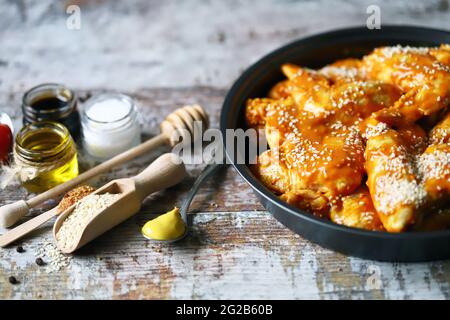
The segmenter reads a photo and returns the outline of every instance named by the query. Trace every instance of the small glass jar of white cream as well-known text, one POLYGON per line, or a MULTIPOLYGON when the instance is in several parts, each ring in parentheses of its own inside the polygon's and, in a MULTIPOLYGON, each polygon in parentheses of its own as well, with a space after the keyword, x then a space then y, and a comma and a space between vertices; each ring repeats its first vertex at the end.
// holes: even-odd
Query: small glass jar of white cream
POLYGON ((138 120, 137 108, 132 98, 126 95, 113 93, 115 94, 101 94, 94 96, 85 102, 83 110, 81 122, 83 131, 83 146, 88 155, 96 160, 101 161, 108 159, 129 149, 140 144, 141 140, 140 126, 138 120))

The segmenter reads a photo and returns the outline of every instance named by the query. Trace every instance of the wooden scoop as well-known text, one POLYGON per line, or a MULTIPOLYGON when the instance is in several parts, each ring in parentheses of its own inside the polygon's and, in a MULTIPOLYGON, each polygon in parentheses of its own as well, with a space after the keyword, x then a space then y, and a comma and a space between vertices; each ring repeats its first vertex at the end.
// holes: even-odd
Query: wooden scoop
POLYGON ((115 180, 107 184, 91 194, 101 194, 108 193, 121 195, 112 205, 99 212, 89 220, 86 226, 79 234, 72 247, 68 248, 61 246, 57 239, 57 234, 65 219, 72 213, 76 206, 72 206, 60 214, 54 225, 53 232, 57 245, 62 252, 67 253, 71 253, 88 243, 110 229, 139 212, 143 200, 150 194, 174 185, 178 183, 185 178, 187 174, 184 165, 179 157, 174 154, 168 153, 161 156, 157 159, 141 173, 135 177, 115 180))
POLYGON ((201 122, 205 130, 209 124, 208 115, 200 105, 192 105, 178 109, 169 115, 160 125, 161 134, 127 151, 112 158, 81 174, 73 179, 55 187, 28 200, 22 200, 0 207, 0 226, 5 227, 9 227, 15 224, 18 220, 29 212, 30 208, 35 207, 44 202, 62 195, 68 191, 92 178, 109 170, 112 168, 125 163, 135 158, 151 151, 164 144, 169 144, 173 146, 179 142, 181 138, 185 139, 190 133, 192 143, 194 132, 194 122, 201 122))

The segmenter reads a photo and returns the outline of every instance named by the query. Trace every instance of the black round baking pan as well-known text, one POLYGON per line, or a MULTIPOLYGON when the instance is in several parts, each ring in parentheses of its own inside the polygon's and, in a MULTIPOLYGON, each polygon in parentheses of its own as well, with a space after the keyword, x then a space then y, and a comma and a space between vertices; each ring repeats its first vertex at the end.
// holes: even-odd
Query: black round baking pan
MULTIPOLYGON (((445 43, 450 43, 450 32, 422 27, 404 26, 383 26, 378 30, 370 30, 364 27, 349 28, 320 34, 301 39, 280 48, 265 56, 246 70, 234 84, 225 98, 221 115, 221 131, 225 138, 227 129, 245 129, 244 110, 247 99, 266 96, 270 88, 284 78, 279 67, 288 62, 312 68, 317 68, 336 60, 348 57, 359 57, 368 53, 376 47, 388 45, 435 46, 445 43)), ((238 172, 253 189, 266 209, 278 220, 287 227, 307 239, 322 246, 347 255, 368 259, 383 261, 411 262, 450 259, 450 230, 431 232, 417 232, 393 233, 369 231, 347 227, 316 217, 309 213, 289 205, 282 201, 254 177, 246 164, 239 164, 236 160, 240 157, 245 159, 248 149, 248 142, 244 148, 235 150, 234 146, 226 145, 228 159, 238 172)))

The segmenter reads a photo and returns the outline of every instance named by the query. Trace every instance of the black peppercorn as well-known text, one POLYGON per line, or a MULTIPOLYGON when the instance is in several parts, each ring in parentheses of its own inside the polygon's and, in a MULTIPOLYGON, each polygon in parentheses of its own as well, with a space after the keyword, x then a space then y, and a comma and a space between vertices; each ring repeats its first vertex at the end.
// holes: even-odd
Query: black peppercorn
POLYGON ((42 266, 46 265, 45 264, 45 263, 42 258, 37 258, 35 261, 37 265, 42 266))
POLYGON ((19 253, 23 253, 25 251, 22 246, 18 246, 16 249, 17 252, 19 253))
POLYGON ((9 280, 9 283, 14 285, 19 283, 19 282, 14 276, 10 276, 8 280, 9 280))

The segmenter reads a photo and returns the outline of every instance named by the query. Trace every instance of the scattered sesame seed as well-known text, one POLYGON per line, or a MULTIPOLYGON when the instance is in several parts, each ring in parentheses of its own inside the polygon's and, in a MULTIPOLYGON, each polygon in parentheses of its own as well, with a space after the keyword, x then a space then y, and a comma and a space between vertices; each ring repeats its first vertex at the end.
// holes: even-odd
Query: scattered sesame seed
POLYGON ((36 253, 36 257, 42 259, 46 258, 48 263, 46 272, 49 273, 60 271, 61 269, 69 267, 72 258, 62 253, 53 243, 48 240, 44 240, 40 245, 36 253))

